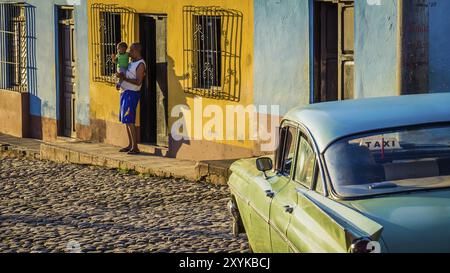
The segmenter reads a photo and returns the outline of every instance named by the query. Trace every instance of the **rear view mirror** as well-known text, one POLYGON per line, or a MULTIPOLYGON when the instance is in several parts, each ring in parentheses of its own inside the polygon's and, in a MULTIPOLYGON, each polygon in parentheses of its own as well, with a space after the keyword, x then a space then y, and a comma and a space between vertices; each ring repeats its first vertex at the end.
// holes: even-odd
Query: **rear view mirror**
POLYGON ((267 178, 266 172, 272 170, 273 168, 273 164, 272 159, 267 157, 262 157, 264 158, 258 158, 256 161, 256 165, 258 170, 262 172, 264 172, 264 174, 266 177, 267 178))

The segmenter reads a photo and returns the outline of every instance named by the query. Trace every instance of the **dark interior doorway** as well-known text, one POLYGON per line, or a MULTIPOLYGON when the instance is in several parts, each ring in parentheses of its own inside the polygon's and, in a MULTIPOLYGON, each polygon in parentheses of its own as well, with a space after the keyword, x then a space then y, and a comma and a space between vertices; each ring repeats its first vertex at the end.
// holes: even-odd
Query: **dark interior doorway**
POLYGON ((76 112, 76 95, 75 90, 76 68, 76 60, 75 41, 74 8, 71 6, 57 6, 58 34, 58 44, 59 60, 57 69, 59 82, 59 108, 58 131, 59 136, 76 138, 76 120, 75 116, 76 112))
POLYGON ((147 66, 147 75, 141 91, 140 124, 140 131, 141 143, 155 145, 164 147, 168 147, 168 104, 167 59, 167 16, 163 15, 141 15, 139 20, 140 26, 140 42, 143 47, 143 56, 147 66))
POLYGON ((338 4, 329 2, 315 1, 314 4, 314 100, 316 103, 320 102, 335 101, 339 99, 338 88, 338 4))

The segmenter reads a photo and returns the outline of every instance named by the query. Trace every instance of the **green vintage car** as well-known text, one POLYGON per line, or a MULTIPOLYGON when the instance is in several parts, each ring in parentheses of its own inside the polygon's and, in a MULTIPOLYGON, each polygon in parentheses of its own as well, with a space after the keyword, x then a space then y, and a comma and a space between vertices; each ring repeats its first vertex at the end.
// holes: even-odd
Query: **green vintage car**
POLYGON ((239 160, 231 166, 232 174, 228 182, 232 196, 229 207, 233 217, 233 229, 235 234, 246 232, 253 252, 348 253, 397 252, 450 252, 450 94, 427 94, 318 104, 295 109, 286 115, 280 127, 279 144, 274 158, 239 160))

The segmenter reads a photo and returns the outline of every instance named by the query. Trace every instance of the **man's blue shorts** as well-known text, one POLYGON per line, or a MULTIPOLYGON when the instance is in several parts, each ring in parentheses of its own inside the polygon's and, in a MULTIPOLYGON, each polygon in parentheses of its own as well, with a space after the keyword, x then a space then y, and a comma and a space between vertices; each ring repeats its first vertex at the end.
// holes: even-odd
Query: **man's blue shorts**
POLYGON ((134 124, 136 120, 137 105, 138 105, 140 98, 140 92, 139 92, 127 90, 123 92, 122 91, 120 98, 120 112, 119 119, 121 123, 126 124, 134 124))

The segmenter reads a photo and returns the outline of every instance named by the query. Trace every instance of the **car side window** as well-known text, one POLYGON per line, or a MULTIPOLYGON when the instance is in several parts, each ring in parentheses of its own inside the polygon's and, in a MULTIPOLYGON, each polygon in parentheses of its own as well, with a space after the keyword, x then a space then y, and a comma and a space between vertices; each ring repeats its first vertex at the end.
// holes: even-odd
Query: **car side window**
POLYGON ((297 147, 296 143, 298 135, 297 128, 291 127, 283 127, 281 133, 280 144, 277 157, 278 162, 277 165, 277 169, 281 174, 286 176, 290 176, 293 169, 293 164, 295 157, 296 147, 297 147))
POLYGON ((318 193, 323 195, 324 193, 323 180, 320 172, 318 168, 316 168, 316 182, 315 191, 318 193))
POLYGON ((316 157, 313 149, 307 140, 303 137, 301 137, 299 144, 298 154, 296 166, 295 181, 300 183, 309 188, 312 186, 314 180, 315 174, 316 157))

